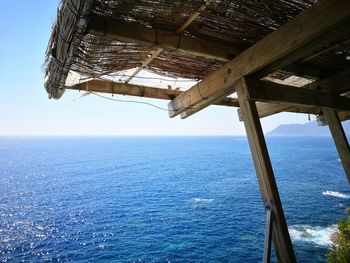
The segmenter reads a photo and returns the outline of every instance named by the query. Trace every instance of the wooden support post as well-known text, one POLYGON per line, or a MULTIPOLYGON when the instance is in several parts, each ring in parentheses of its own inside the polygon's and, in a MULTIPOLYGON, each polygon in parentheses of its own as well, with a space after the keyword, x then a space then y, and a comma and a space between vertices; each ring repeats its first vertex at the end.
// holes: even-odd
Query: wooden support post
POLYGON ((287 226, 274 175, 266 144, 255 102, 249 101, 249 97, 245 79, 241 79, 235 86, 238 96, 240 107, 243 117, 246 131, 258 179, 260 189, 264 202, 270 202, 274 204, 272 212, 274 219, 272 223, 273 225, 272 233, 276 254, 278 258, 281 262, 296 262, 293 248, 287 226))
POLYGON ((349 144, 338 115, 336 111, 327 109, 324 109, 323 112, 330 130, 337 149, 340 158, 346 174, 349 183, 350 185, 350 149, 349 144))
POLYGON ((265 205, 266 213, 266 217, 265 236, 264 247, 263 258, 262 262, 265 263, 270 263, 271 254, 272 228, 273 216, 272 212, 272 208, 273 204, 269 203, 268 203, 266 204, 265 205))

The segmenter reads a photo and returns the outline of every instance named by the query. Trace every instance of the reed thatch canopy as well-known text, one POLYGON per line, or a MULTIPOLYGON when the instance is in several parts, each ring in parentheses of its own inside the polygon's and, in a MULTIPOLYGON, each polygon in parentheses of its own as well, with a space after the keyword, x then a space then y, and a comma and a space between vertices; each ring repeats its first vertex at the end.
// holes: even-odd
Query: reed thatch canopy
MULTIPOLYGON (((96 78, 120 71, 138 67, 161 46, 161 52, 150 61, 144 68, 164 75, 201 80, 224 65, 228 61, 241 53, 295 17, 301 12, 314 4, 317 0, 275 0, 271 1, 261 0, 205 0, 176 0, 172 1, 164 0, 62 0, 47 51, 47 65, 46 69, 47 79, 45 86, 51 98, 60 98, 65 88, 65 83, 68 71, 73 70, 87 77, 96 78), (182 32, 176 31, 194 14, 198 14, 182 32)), ((328 50, 328 46, 323 47, 323 51, 310 58, 298 62, 298 69, 304 69, 308 72, 315 72, 312 77, 326 76, 350 68, 350 45, 346 34, 328 50)), ((275 71, 273 77, 283 79, 293 74, 286 69, 275 71)))

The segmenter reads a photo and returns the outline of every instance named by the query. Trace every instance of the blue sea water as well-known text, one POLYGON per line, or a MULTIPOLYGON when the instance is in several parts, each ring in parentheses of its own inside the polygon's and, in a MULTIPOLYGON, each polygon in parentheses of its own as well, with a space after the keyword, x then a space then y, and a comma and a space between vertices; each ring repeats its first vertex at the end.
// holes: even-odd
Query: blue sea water
MULTIPOLYGON (((244 262, 261 262, 264 237, 265 214, 248 144, 244 137, 1 137, 0 145, 0 262, 7 262, 244 262)), ((344 208, 350 205, 350 193, 347 181, 331 138, 271 138, 267 141, 298 262, 326 262, 325 254, 330 244, 330 234, 335 231, 335 224, 346 215, 344 208)))

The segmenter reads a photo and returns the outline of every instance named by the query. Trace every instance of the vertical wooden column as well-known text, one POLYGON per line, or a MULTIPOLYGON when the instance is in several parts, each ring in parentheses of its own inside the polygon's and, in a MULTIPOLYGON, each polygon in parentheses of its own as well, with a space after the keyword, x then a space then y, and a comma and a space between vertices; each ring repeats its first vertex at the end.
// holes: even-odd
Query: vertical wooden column
POLYGON ((247 89, 247 84, 244 77, 235 84, 242 115, 255 167, 258 179, 260 189, 264 203, 270 202, 274 206, 271 208, 273 213, 272 234, 276 254, 280 262, 296 262, 293 248, 287 226, 276 183, 266 144, 260 121, 255 102, 249 100, 249 95, 247 89))
POLYGON ((325 117, 330 130, 337 149, 340 158, 346 174, 349 183, 350 185, 350 149, 349 144, 341 123, 338 115, 336 111, 328 109, 323 109, 323 113, 325 117))

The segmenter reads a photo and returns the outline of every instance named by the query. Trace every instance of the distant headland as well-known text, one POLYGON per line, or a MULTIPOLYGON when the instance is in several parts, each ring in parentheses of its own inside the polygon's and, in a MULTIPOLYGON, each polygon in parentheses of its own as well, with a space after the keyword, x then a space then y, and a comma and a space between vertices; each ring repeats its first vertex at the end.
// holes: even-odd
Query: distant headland
MULTIPOLYGON (((295 124, 279 125, 277 128, 265 134, 268 136, 330 136, 330 132, 328 126, 318 126, 316 121, 312 121, 304 124, 295 124)), ((350 137, 350 121, 342 122, 344 130, 348 137, 350 137)))

